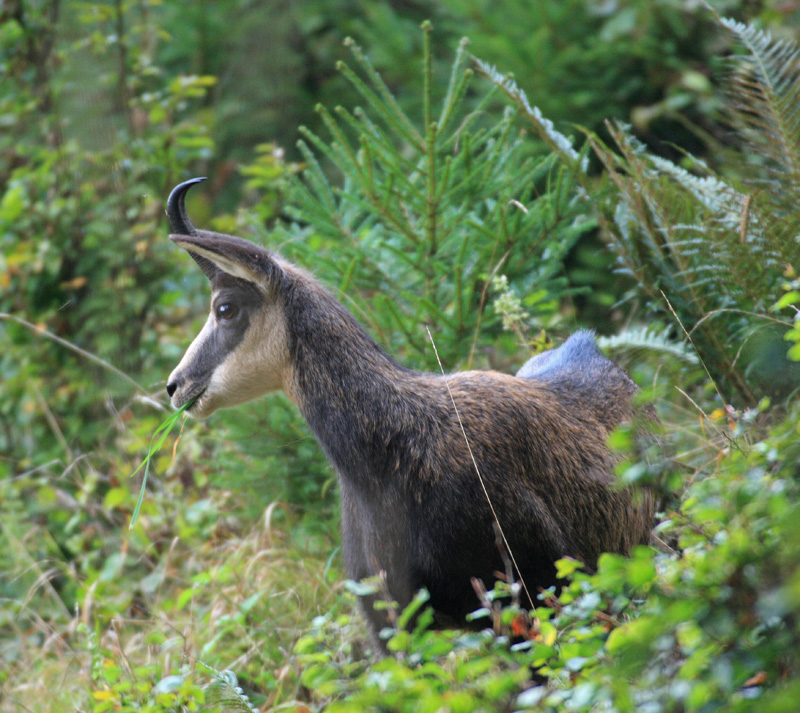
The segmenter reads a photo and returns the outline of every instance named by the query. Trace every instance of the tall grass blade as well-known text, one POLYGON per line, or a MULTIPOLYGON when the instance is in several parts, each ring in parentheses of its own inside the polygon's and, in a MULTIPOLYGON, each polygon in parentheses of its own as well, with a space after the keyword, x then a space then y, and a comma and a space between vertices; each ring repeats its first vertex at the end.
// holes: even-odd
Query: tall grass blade
POLYGON ((148 453, 145 459, 129 477, 134 477, 143 467, 145 470, 136 504, 130 522, 129 529, 133 529, 137 519, 143 502, 149 471, 151 458, 160 449, 179 419, 183 416, 185 411, 196 401, 197 397, 195 397, 181 407, 171 415, 157 428, 152 437, 148 453))

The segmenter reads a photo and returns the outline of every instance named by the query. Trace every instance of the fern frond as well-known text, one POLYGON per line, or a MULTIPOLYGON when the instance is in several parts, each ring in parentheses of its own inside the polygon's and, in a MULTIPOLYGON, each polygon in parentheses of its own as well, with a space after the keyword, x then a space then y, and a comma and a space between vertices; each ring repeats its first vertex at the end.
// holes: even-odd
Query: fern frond
POLYGON ((225 710, 230 712, 239 711, 243 713, 259 713, 258 709, 252 704, 247 695, 239 685, 238 680, 234 672, 230 670, 220 671, 202 662, 197 663, 212 674, 212 685, 207 691, 208 702, 221 704, 225 710))
POLYGON ((597 344, 600 349, 611 352, 647 351, 666 354, 691 364, 700 363, 694 351, 689 348, 683 343, 675 341, 669 337, 669 328, 659 333, 646 326, 628 328, 616 335, 597 337, 597 344))
POLYGON ((740 134, 748 144, 748 170, 744 171, 744 182, 752 188, 753 201, 749 228, 753 235, 747 234, 747 244, 763 251, 763 265, 769 270, 782 270, 787 264, 796 265, 800 260, 800 212, 796 209, 800 198, 800 46, 795 42, 774 39, 769 32, 728 19, 720 19, 721 23, 748 54, 731 58, 728 98, 740 134))
POLYGON ((790 175, 795 187, 800 186, 800 48, 793 42, 777 40, 767 31, 726 18, 720 18, 721 24, 729 30, 740 45, 746 49, 749 54, 733 58, 729 96, 739 124, 759 154, 769 158, 778 170, 790 175))
POLYGON ((652 165, 661 175, 669 176, 694 197, 701 204, 718 215, 726 224, 738 226, 742 203, 745 196, 719 178, 711 175, 700 177, 664 158, 654 155, 649 158, 652 165))

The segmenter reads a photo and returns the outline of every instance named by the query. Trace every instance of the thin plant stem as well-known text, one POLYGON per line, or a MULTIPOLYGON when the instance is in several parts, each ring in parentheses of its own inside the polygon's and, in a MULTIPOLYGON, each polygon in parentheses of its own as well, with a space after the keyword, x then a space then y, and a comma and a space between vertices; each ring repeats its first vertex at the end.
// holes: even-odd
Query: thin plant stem
POLYGON ((45 329, 12 314, 6 313, 0 313, 0 319, 13 321, 28 329, 39 336, 42 336, 52 340, 89 360, 94 362, 125 380, 144 393, 149 392, 146 388, 133 379, 128 375, 103 359, 91 353, 60 337, 45 329))
POLYGON ((468 439, 454 398, 434 341, 430 329, 426 327, 438 364, 446 385, 457 419, 468 449, 471 459, 482 489, 487 501, 499 533, 516 570, 521 584, 533 608, 533 615, 536 619, 536 611, 534 600, 529 591, 505 534, 487 489, 468 439))

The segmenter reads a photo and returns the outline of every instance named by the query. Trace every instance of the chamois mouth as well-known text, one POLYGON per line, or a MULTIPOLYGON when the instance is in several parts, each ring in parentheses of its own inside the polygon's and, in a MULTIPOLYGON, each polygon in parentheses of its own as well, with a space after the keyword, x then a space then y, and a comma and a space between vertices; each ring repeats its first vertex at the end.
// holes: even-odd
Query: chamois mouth
POLYGON ((174 408, 180 408, 185 404, 189 403, 186 409, 186 413, 191 413, 199 407, 203 396, 206 392, 208 386, 202 385, 198 385, 191 390, 186 396, 182 404, 176 404, 174 408))

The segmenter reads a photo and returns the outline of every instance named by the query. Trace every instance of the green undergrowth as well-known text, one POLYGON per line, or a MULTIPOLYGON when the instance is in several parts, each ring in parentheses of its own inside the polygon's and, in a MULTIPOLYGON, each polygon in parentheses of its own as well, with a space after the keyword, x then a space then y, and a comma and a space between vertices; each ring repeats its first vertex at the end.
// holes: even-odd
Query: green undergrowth
MULTIPOLYGON (((109 490, 104 514, 97 513, 89 503, 75 505, 70 543, 76 550, 67 556, 56 549, 46 527, 6 517, 2 531, 7 544, 3 565, 16 596, 5 601, 0 619, 3 631, 2 710, 62 711, 67 710, 104 711, 230 710, 230 700, 249 696, 259 704, 294 696, 301 671, 287 654, 315 614, 351 606, 342 593, 335 530, 323 538, 317 528, 307 531, 291 509, 274 502, 257 521, 233 513, 244 511, 240 496, 215 490, 200 498, 175 479, 162 483, 144 502, 138 522, 129 534, 124 526, 135 504, 134 497, 109 490), (185 504, 176 511, 173 506, 177 499, 185 504)), ((42 519, 55 510, 60 493, 30 480, 3 485, 6 499, 12 486, 39 500, 42 519)))
POLYGON ((5 502, 17 491, 39 504, 33 525, 7 515, 2 523, 10 581, 17 594, 5 602, 0 620, 3 631, 2 710, 169 711, 209 710, 378 711, 614 710, 639 711, 792 710, 798 693, 800 582, 799 508, 800 413, 761 406, 761 410, 699 414, 680 397, 661 401, 666 440, 675 457, 644 473, 634 454, 620 465, 620 476, 660 488, 663 508, 657 533, 664 547, 638 547, 629 558, 604 554, 595 574, 586 574, 575 560, 559 562, 564 590, 544 592, 532 618, 513 604, 507 587, 499 586, 476 604, 475 631, 433 631, 427 628, 425 592, 398 622, 422 611, 413 630, 384 631, 392 656, 375 662, 355 602, 356 585, 344 586, 335 522, 324 535, 289 507, 274 502, 256 522, 245 516, 240 494, 181 481, 181 465, 194 454, 191 431, 170 478, 156 481, 133 531, 123 526, 135 505, 134 492, 107 491, 104 515, 95 510, 87 481, 73 504, 69 558, 57 550, 44 522, 57 514, 65 492, 32 474, 3 485, 5 502))
MULTIPOLYGON (((672 145, 667 159, 635 133, 666 115, 689 131, 692 117, 672 116, 691 96, 646 107, 651 120, 608 125, 607 134, 551 123, 520 88, 532 86, 470 56, 476 46, 459 43, 447 64, 428 23, 412 42, 425 61, 397 70, 423 91, 413 100, 382 73, 388 48, 342 47, 335 82, 362 106, 319 108, 297 151, 304 164, 287 163, 281 147, 264 143, 249 164, 222 166, 214 140, 226 120, 215 114, 214 76, 172 74, 158 64, 159 52, 180 52, 157 24, 161 2, 66 4, 81 41, 50 42, 57 21, 44 12, 60 3, 18 3, 0 25, 0 66, 10 89, 0 99, 0 246, 0 710, 5 712, 208 711, 629 711, 677 713, 797 711, 800 589, 800 409, 797 403, 800 315, 797 211, 800 120, 796 45, 735 21, 717 25, 728 40, 729 97, 706 97, 707 152, 693 157, 672 145), (598 344, 630 371, 662 424, 648 439, 622 428, 612 435, 621 483, 655 492, 660 515, 653 547, 638 547, 629 558, 604 555, 595 574, 566 559, 558 563, 564 588, 543 593, 532 614, 515 606, 512 585, 476 595, 473 630, 431 631, 424 591, 385 635, 391 656, 375 662, 354 595, 368 584, 343 581, 335 475, 293 405, 280 395, 186 426, 177 445, 165 432, 182 414, 168 414, 162 382, 206 317, 207 285, 199 270, 167 242, 162 200, 185 171, 220 176, 188 199, 195 224, 259 240, 319 275, 398 361, 435 368, 425 329, 429 326, 448 370, 470 365, 513 371, 533 353, 558 343, 579 324, 611 333, 598 344), (85 138, 100 124, 64 118, 76 97, 73 76, 90 63, 100 71, 97 100, 118 122, 96 147, 85 138), (588 259, 606 317, 583 324, 580 303, 594 300, 574 265, 588 259), (739 123, 719 153, 709 124, 713 106, 735 107, 739 123), (217 210, 235 182, 245 183, 241 209, 233 215, 217 210), (147 451, 147 478, 128 478, 147 451), (611 250, 586 258, 602 240, 611 250)), ((639 34, 640 26, 682 26, 683 3, 605 3, 587 22, 602 29, 582 63, 613 79, 629 72, 613 52, 597 65, 591 58, 604 47, 670 59, 675 51, 639 34)), ((519 56, 553 57, 556 29, 543 27, 519 56)), ((680 63, 673 77, 650 77, 661 87, 711 81, 680 63)), ((581 50, 577 43, 544 86, 558 86, 581 50)), ((300 29, 317 42, 328 32, 310 20, 300 29)), ((612 87, 596 87, 604 106, 618 103, 612 87)), ((178 32, 203 21, 201 2, 178 32)), ((596 130, 595 111, 574 121, 596 130)), ((551 17, 565 23, 567 11, 552 3, 551 17)), ((639 95, 634 76, 621 97, 639 95)))
POLYGON ((795 710, 799 682, 800 540, 798 533, 798 412, 765 429, 771 416, 756 412, 707 416, 683 443, 681 468, 680 499, 665 507, 657 534, 670 547, 638 547, 629 558, 603 554, 596 574, 584 574, 579 563, 567 559, 558 564, 566 585, 560 593, 545 592, 531 624, 520 626, 520 609, 508 605, 490 615, 481 609, 487 629, 482 632, 433 632, 421 628, 396 634, 388 643, 395 656, 370 666, 353 657, 352 648, 342 647, 348 616, 315 618, 311 631, 299 640, 294 651, 306 666, 300 680, 310 691, 312 708, 339 711, 479 711, 510 710, 566 711, 686 711, 795 710))

